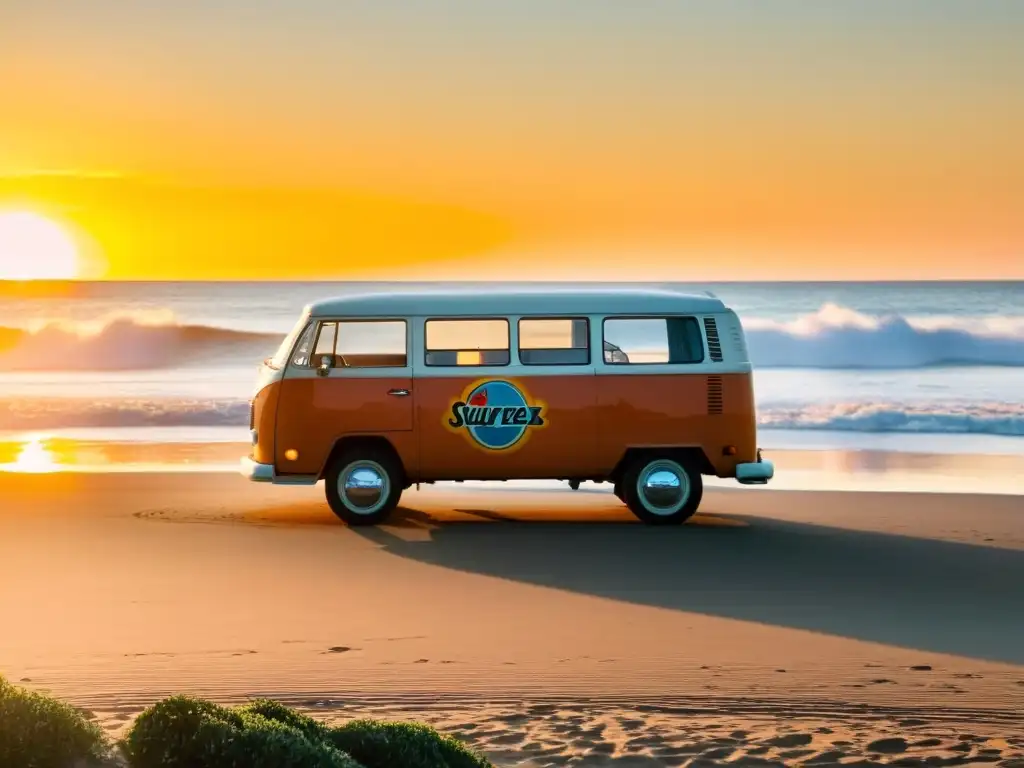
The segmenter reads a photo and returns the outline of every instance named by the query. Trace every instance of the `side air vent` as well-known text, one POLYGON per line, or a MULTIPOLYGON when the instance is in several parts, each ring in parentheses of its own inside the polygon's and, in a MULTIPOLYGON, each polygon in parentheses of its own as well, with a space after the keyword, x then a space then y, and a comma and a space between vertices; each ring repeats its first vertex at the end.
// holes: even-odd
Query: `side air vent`
POLYGON ((710 356, 711 360, 715 362, 721 362, 723 359, 721 344, 716 321, 713 317, 704 317, 704 323, 710 356))
POLYGON ((249 429, 251 430, 255 429, 255 412, 254 401, 251 400, 249 404, 249 429))
POLYGON ((707 411, 709 415, 719 415, 723 413, 723 382, 721 376, 707 376, 707 411))

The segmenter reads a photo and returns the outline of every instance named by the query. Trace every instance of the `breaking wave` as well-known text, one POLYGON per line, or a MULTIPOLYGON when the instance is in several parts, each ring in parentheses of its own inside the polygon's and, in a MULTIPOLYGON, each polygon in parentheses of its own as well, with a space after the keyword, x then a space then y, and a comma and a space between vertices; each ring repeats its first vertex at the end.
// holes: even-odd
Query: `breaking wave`
POLYGON ((0 327, 0 371, 107 371, 153 369, 228 362, 253 362, 271 354, 283 335, 261 333, 200 325, 179 324, 168 312, 114 315, 89 323, 51 322, 30 330, 0 327))
POLYGON ((779 321, 756 318, 743 318, 743 324, 751 357, 755 366, 775 368, 876 369, 916 368, 961 365, 992 366, 1024 366, 1024 316, 971 318, 946 316, 904 317, 900 315, 874 316, 833 304, 825 304, 816 312, 791 321, 779 321))
MULTIPOLYGON (((889 369, 966 365, 991 366, 1024 366, 1024 316, 995 316, 976 318, 947 316, 905 317, 900 315, 872 316, 834 304, 825 304, 816 312, 788 321, 751 317, 742 318, 754 366, 769 368, 889 369)), ((30 329, 0 327, 0 371, 106 371, 154 369, 228 363, 252 364, 272 353, 284 335, 178 322, 168 311, 112 315, 90 323, 52 322, 30 329)))
POLYGON ((1013 403, 976 403, 929 405, 889 403, 876 404, 858 403, 840 403, 761 408, 758 420, 761 428, 789 430, 810 430, 873 433, 919 433, 1024 436, 1024 405, 1013 403))

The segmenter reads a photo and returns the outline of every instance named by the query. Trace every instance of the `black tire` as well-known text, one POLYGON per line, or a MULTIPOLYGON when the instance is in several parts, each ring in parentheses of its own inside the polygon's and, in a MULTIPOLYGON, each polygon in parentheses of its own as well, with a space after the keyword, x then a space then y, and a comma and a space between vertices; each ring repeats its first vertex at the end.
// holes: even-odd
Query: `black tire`
POLYGON ((623 474, 621 485, 623 500, 638 519, 649 525, 680 525, 696 513, 702 499, 703 489, 702 477, 699 470, 680 456, 671 454, 660 454, 641 457, 632 462, 623 474), (678 499, 666 500, 665 505, 655 505, 648 495, 641 491, 641 484, 645 483, 651 474, 659 470, 674 474, 679 482, 680 492, 678 499))
POLYGON ((335 515, 350 526, 362 526, 377 525, 385 521, 398 504, 406 482, 401 464, 393 454, 375 447, 347 450, 333 461, 325 475, 325 488, 327 501, 335 515), (366 480, 374 481, 375 477, 381 481, 379 498, 368 501, 362 510, 349 494, 342 494, 341 481, 362 469, 366 480))

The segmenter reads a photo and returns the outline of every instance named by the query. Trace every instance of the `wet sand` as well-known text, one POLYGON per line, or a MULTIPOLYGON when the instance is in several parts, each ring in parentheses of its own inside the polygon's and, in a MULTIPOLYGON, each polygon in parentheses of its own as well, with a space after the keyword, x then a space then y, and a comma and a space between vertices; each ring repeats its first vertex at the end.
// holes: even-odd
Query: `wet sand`
POLYGON ((465 489, 409 491, 392 523, 375 530, 347 529, 328 512, 319 488, 270 488, 220 474, 63 474, 0 476, 0 675, 69 699, 93 711, 113 733, 159 695, 186 690, 227 702, 268 694, 333 720, 364 713, 429 720, 468 739, 503 763, 552 764, 835 764, 868 754, 876 764, 1012 764, 1024 751, 1024 497, 709 489, 701 515, 679 530, 644 528, 607 491, 465 489))

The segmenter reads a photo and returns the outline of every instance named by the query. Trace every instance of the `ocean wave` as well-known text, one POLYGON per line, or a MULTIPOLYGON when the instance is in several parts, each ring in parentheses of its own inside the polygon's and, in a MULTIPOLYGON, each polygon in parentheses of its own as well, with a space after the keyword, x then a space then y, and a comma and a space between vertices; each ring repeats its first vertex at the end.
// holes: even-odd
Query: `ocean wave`
POLYGON ((897 314, 882 316, 867 315, 835 304, 825 304, 816 312, 787 322, 757 318, 743 318, 743 324, 751 357, 755 366, 769 368, 890 369, 967 365, 986 366, 1024 366, 1024 316, 1012 317, 997 316, 976 318, 946 316, 906 317, 897 314))
POLYGON ((30 329, 0 327, 0 371, 102 371, 154 369, 228 362, 252 362, 271 354, 283 335, 261 333, 202 325, 180 324, 167 312, 111 315, 88 323, 52 322, 30 329))
POLYGON ((839 403, 760 408, 758 423, 761 428, 788 430, 807 430, 873 433, 964 434, 1014 436, 1024 436, 1024 405, 1013 403, 953 403, 938 405, 887 403, 878 404, 856 403, 839 403))
MULTIPOLYGON (((992 316, 984 317, 869 315, 835 304, 825 304, 816 312, 788 321, 751 317, 742 318, 752 361, 757 368, 871 369, 905 369, 945 366, 1024 366, 1024 316, 992 316)), ((271 354, 285 335, 211 326, 180 323, 167 309, 110 315, 91 322, 52 321, 29 329, 0 327, 0 371, 94 371, 139 370, 219 364, 251 364, 271 354)))
POLYGON ((240 428, 241 439, 245 440, 249 414, 249 401, 235 398, 215 399, 133 399, 85 400, 77 398, 15 398, 8 400, 0 400, 0 430, 21 431, 38 431, 85 428, 206 427, 227 426, 240 428))

